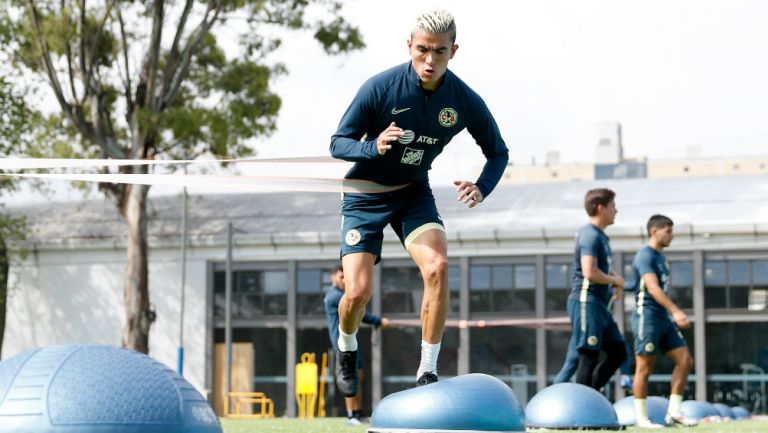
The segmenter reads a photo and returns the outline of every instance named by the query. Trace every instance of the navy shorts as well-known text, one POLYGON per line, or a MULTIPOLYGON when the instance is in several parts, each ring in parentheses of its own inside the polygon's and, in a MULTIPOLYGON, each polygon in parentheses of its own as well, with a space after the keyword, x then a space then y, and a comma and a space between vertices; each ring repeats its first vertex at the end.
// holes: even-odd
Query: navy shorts
POLYGON ((376 256, 376 262, 380 261, 384 229, 389 223, 407 250, 412 241, 422 233, 431 229, 444 230, 444 224, 437 210, 433 194, 427 182, 422 182, 409 185, 401 189, 384 193, 345 193, 343 197, 341 237, 341 256, 358 252, 367 252, 376 256))
POLYGON ((577 299, 568 299, 568 311, 572 326, 572 332, 575 338, 577 349, 599 350, 609 344, 616 342, 624 342, 624 339, 616 323, 607 307, 599 303, 587 302, 582 302, 577 299))
POLYGON ((663 354, 680 347, 688 345, 676 324, 667 316, 661 316, 657 314, 638 314, 635 310, 632 314, 631 320, 634 337, 634 344, 635 354, 640 355, 652 355, 663 354))

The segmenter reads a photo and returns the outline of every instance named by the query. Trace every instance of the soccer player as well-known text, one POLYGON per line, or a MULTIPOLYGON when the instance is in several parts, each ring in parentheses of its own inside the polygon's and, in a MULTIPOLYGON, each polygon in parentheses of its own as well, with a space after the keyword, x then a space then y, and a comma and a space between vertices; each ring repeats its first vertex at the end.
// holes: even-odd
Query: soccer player
POLYGON ((357 353, 356 332, 372 292, 373 266, 380 260, 384 227, 390 225, 420 270, 424 283, 424 294, 421 310, 421 360, 416 373, 416 384, 423 385, 438 381, 437 360, 444 329, 449 293, 447 286, 447 244, 443 221, 438 213, 428 179, 428 172, 433 161, 456 134, 466 129, 480 147, 487 160, 477 181, 454 180, 459 200, 472 208, 487 198, 500 179, 508 161, 508 151, 493 117, 481 97, 447 68, 458 49, 455 20, 447 11, 435 10, 418 15, 407 44, 411 59, 405 63, 375 75, 363 84, 342 118, 330 146, 331 156, 356 163, 344 177, 399 187, 391 192, 374 194, 344 193, 342 208, 341 253, 345 274, 346 291, 339 305, 340 326, 339 355, 336 370, 340 390, 346 397, 355 395, 357 387, 355 369, 357 353))
POLYGON ((617 211, 614 199, 616 194, 609 189, 600 188, 588 191, 585 196, 584 205, 589 218, 589 223, 580 228, 577 234, 574 254, 573 277, 573 286, 568 302, 568 311, 572 326, 572 335, 579 357, 576 372, 576 382, 599 390, 605 385, 615 371, 627 358, 625 342, 608 308, 611 296, 621 301, 623 294, 624 279, 612 270, 612 255, 608 236, 604 233, 605 228, 614 223, 617 211), (599 357, 601 349, 607 356, 600 362, 599 357))
POLYGON ((633 278, 636 282, 636 307, 632 314, 636 368, 633 385, 636 421, 639 427, 659 428, 664 426, 654 423, 648 418, 646 401, 648 382, 657 354, 662 353, 669 357, 675 364, 672 374, 670 401, 665 420, 666 424, 696 425, 695 421, 685 417, 681 412, 681 404, 688 375, 693 365, 692 357, 679 328, 688 328, 690 324, 688 316, 667 296, 670 282, 669 265, 662 251, 669 246, 673 238, 673 220, 662 215, 654 215, 647 221, 648 244, 636 253, 632 264, 633 278))
MULTIPOLYGON (((338 355, 339 320, 338 309, 339 303, 344 293, 345 288, 343 266, 338 264, 332 271, 331 277, 332 283, 331 287, 326 291, 324 301, 330 341, 337 359, 338 355)), ((351 425, 359 425, 366 421, 362 411, 362 393, 358 392, 356 396, 352 397, 345 397, 345 404, 347 412, 347 423, 351 425)), ((389 323, 388 319, 377 316, 370 313, 366 312, 361 321, 376 327, 386 328, 389 323)), ((362 383, 364 362, 362 356, 358 356, 357 361, 357 370, 358 382, 362 383)))

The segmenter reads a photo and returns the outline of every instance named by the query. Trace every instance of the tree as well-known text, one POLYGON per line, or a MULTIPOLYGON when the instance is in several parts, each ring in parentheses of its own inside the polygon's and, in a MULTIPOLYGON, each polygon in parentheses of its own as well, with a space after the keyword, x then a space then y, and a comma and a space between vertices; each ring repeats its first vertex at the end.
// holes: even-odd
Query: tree
MULTIPOLYGON (((268 36, 282 30, 310 31, 330 56, 364 47, 359 31, 343 19, 340 0, 99 0, 0 0, 6 3, 0 18, 0 34, 7 34, 7 43, 0 48, 15 59, 14 67, 41 76, 61 109, 45 118, 45 138, 50 155, 128 159, 179 159, 207 154, 229 158, 253 155, 246 140, 273 132, 281 99, 270 90, 270 80, 286 72, 282 64, 269 65, 267 55, 280 47, 280 38, 268 36), (217 31, 237 35, 237 44, 220 42, 217 31), (309 20, 311 14, 322 18, 309 20)), ((149 186, 124 184, 100 184, 98 188, 113 200, 126 225, 127 249, 124 289, 126 318, 122 345, 147 353, 149 348, 149 331, 154 315, 150 308, 148 272, 147 220, 146 203, 149 186)), ((152 169, 140 165, 115 169, 122 173, 146 173, 152 169)))
MULTIPOLYGON (((39 119, 39 115, 28 108, 21 97, 13 92, 10 85, 4 78, 0 76, 0 155, 11 155, 23 153, 29 147, 32 132, 39 119)), ((2 346, 6 319, 6 311, 8 291, 9 253, 8 243, 24 238, 25 228, 25 220, 0 212, 0 350, 2 346)), ((0 193, 14 190, 17 184, 11 177, 0 177, 0 193)))

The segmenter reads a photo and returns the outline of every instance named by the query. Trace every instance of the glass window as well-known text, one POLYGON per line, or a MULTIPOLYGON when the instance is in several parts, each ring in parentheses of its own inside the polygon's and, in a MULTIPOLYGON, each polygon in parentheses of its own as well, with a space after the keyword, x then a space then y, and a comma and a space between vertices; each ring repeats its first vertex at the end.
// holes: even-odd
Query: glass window
POLYGON ((479 264, 470 266, 470 311, 475 312, 508 312, 512 311, 529 312, 535 310, 535 290, 536 270, 535 265, 525 264, 495 264, 491 265, 479 264))
POLYGON ((681 308, 688 309, 693 308, 693 266, 692 262, 686 261, 670 261, 670 280, 669 297, 681 308))
POLYGON ((536 267, 533 265, 516 265, 515 268, 515 283, 514 287, 520 289, 535 289, 536 271, 536 267))
POLYGON ((461 271, 460 266, 456 265, 449 265, 449 281, 448 283, 450 295, 449 304, 449 311, 454 312, 458 312, 460 307, 460 297, 459 293, 461 285, 461 271))
POLYGON ((725 261, 705 261, 705 304, 706 308, 727 308, 727 294, 726 290, 727 272, 725 261))
POLYGON ((490 268, 492 269, 491 278, 492 284, 491 288, 497 290, 507 290, 513 288, 513 270, 514 268, 510 265, 497 265, 490 268))
POLYGON ((706 308, 740 309, 752 311, 764 311, 768 305, 768 263, 764 260, 718 260, 718 261, 705 261, 705 302, 706 308))
POLYGON ((764 260, 756 260, 752 262, 752 268, 753 284, 758 285, 764 286, 768 286, 768 261, 764 260))
POLYGON ((324 315, 324 298, 325 290, 331 287, 331 274, 330 269, 312 268, 306 269, 297 269, 297 305, 298 313, 302 315, 324 315))
POLYGON ((727 261, 728 273, 728 281, 729 285, 750 285, 750 263, 747 261, 727 261))
POLYGON ((413 266, 406 267, 384 267, 381 271, 382 297, 382 311, 385 313, 411 313, 420 311, 421 302, 423 295, 423 281, 420 273, 417 267, 413 266))
POLYGON ((474 265, 470 267, 470 290, 486 290, 490 288, 491 284, 490 282, 491 280, 490 266, 480 266, 474 265))
POLYGON ((752 323, 707 323, 706 328, 706 336, 707 340, 706 351, 707 372, 712 378, 707 381, 707 400, 732 405, 742 405, 755 413, 766 413, 765 375, 768 370, 768 338, 744 338, 744 336, 768 336, 768 322, 752 323))
POLYGON ((546 307, 547 313, 561 313, 567 311, 567 299, 571 289, 572 265, 567 263, 548 263, 545 267, 546 307))
MULTIPOLYGON (((287 270, 247 270, 233 272, 232 302, 232 318, 252 318, 267 315, 285 315, 287 311, 287 295, 288 281, 287 270)), ((214 276, 214 317, 223 317, 225 313, 225 271, 215 271, 214 276)))
MULTIPOLYGON (((419 313, 421 306, 424 289, 422 275, 414 263, 401 266, 386 265, 382 267, 381 274, 382 296, 382 310, 384 314, 401 313, 419 313)), ((450 295, 449 312, 455 312, 459 311, 459 291, 461 283, 460 274, 460 269, 458 265, 448 265, 448 284, 450 295)))

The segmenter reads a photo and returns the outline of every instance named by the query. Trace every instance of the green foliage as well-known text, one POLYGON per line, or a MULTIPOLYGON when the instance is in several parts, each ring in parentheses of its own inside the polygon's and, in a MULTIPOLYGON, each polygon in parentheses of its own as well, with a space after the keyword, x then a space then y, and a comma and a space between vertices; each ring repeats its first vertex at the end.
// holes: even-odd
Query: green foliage
POLYGON ((119 155, 130 158, 140 158, 149 155, 166 159, 186 158, 206 154, 226 158, 250 156, 255 152, 246 145, 250 139, 274 133, 281 101, 271 88, 271 83, 286 72, 284 65, 269 61, 269 54, 281 47, 280 29, 311 32, 328 54, 337 54, 365 47, 359 31, 342 17, 342 2, 332 0, 223 0, 219 2, 194 2, 180 34, 176 35, 186 1, 164 1, 162 44, 152 45, 152 22, 158 18, 154 0, 128 1, 32 0, 0 0, 0 55, 5 54, 22 74, 35 73, 57 93, 62 110, 48 115, 39 123, 36 136, 43 146, 29 151, 38 156, 83 157, 119 155), (239 43, 239 52, 235 53, 233 43, 239 43), (221 35, 230 39, 222 43, 221 35))
MULTIPOLYGON (((40 114, 29 109, 20 93, 15 91, 10 84, 4 77, 0 77, 0 156, 21 155, 33 148, 35 143, 34 132, 41 123, 41 118, 40 114)), ((0 177, 0 191, 7 190, 14 190, 17 182, 12 178, 0 177)), ((1 225, 5 221, 0 221, 1 225)))

